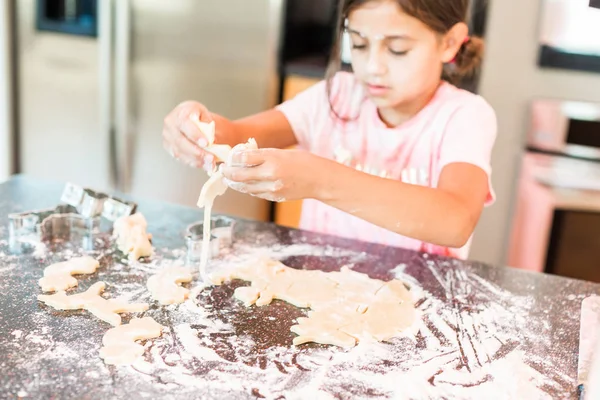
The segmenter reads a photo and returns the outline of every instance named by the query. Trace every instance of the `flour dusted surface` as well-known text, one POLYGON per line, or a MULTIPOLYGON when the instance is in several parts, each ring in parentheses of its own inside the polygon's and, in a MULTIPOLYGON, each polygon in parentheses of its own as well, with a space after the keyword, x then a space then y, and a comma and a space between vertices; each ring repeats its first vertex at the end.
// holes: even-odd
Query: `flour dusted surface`
MULTIPOLYGON (((528 295, 530 291, 525 273, 522 283, 504 282, 516 288, 518 293, 508 292, 478 275, 479 270, 450 261, 441 261, 413 255, 400 267, 381 256, 319 244, 306 243, 257 245, 249 240, 236 242, 235 248, 209 265, 212 270, 260 257, 271 257, 293 267, 320 268, 331 271, 348 264, 355 270, 386 280, 397 278, 409 283, 423 319, 418 336, 393 339, 390 343, 364 343, 350 350, 311 344, 297 348, 290 346, 294 336, 289 330, 296 318, 306 315, 302 309, 277 301, 266 307, 245 307, 232 297, 234 289, 244 283, 238 281, 215 288, 197 290, 197 274, 191 285, 185 284, 191 291, 189 299, 181 304, 158 306, 145 287, 148 278, 166 266, 187 264, 184 249, 158 248, 150 262, 128 262, 108 248, 109 238, 99 238, 98 250, 88 254, 100 260, 101 266, 96 273, 80 278, 80 290, 85 290, 98 280, 106 282, 109 296, 131 302, 147 302, 152 305, 142 316, 150 316, 165 327, 162 336, 145 344, 145 357, 134 365, 120 367, 106 366, 98 355, 103 335, 111 327, 83 311, 58 312, 35 302, 37 280, 49 262, 83 254, 76 246, 49 246, 25 257, 11 255, 0 241, 0 286, 3 290, 0 332, 7 334, 0 341, 0 348, 7 351, 8 358, 0 361, 1 369, 11 371, 0 379, 0 390, 14 396, 25 393, 32 398, 42 397, 41 393, 60 393, 62 398, 105 398, 110 397, 155 398, 281 398, 292 399, 369 398, 529 398, 553 398, 556 393, 569 397, 575 384, 571 354, 553 342, 570 336, 563 328, 550 323, 550 315, 579 302, 581 297, 570 293, 567 286, 559 303, 528 295)), ((502 283, 501 270, 484 272, 502 283)), ((578 315, 566 315, 565 319, 578 325, 578 315)))

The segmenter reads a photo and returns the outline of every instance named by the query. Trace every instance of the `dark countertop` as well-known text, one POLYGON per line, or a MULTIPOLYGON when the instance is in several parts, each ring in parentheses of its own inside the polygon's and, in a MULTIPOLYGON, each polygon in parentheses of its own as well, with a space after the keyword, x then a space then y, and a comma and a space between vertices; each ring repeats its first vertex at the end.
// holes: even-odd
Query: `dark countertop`
MULTIPOLYGON (((8 244, 7 213, 56 206, 64 184, 18 177, 0 185, 0 379, 0 398, 216 398, 258 398, 281 399, 304 398, 431 398, 576 398, 576 384, 580 305, 584 297, 600 293, 600 285, 552 276, 443 258, 390 247, 347 240, 278 227, 271 224, 238 221, 234 245, 210 264, 214 268, 264 255, 276 258, 293 267, 331 271, 345 265, 380 279, 401 278, 411 286, 422 321, 417 336, 395 339, 390 343, 361 345, 349 351, 318 345, 291 347, 290 325, 303 311, 280 301, 261 308, 245 308, 230 296, 239 282, 197 292, 185 304, 163 307, 153 304, 144 315, 151 316, 166 327, 162 337, 146 344, 145 361, 129 367, 106 366, 98 356, 102 336, 110 326, 83 311, 60 312, 37 303, 38 281, 44 266, 83 252, 74 243, 45 243, 26 255, 11 254, 8 244)), ((183 235, 186 225, 201 220, 201 210, 139 199, 139 210, 147 217, 156 253, 149 262, 125 263, 113 249, 108 232, 97 237, 90 253, 100 259, 101 267, 97 273, 79 278, 79 287, 72 292, 84 290, 99 279, 107 282, 107 297, 124 296, 132 301, 150 301, 144 284, 150 275, 165 265, 187 263, 183 235)))

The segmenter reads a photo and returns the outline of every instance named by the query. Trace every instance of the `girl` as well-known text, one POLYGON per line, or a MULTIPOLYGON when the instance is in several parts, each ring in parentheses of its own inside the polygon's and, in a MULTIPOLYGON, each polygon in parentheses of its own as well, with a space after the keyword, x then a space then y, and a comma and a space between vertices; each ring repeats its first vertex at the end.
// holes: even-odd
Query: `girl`
POLYGON ((234 145, 255 137, 260 149, 235 153, 223 172, 231 189, 274 201, 304 199, 300 224, 303 229, 463 258, 467 256, 472 235, 483 207, 492 203, 494 196, 490 181, 490 157, 496 134, 495 112, 481 97, 457 88, 450 83, 475 72, 480 63, 483 45, 480 39, 468 36, 466 21, 469 0, 341 0, 337 39, 327 79, 274 109, 235 122, 211 113, 200 103, 183 102, 166 117, 163 131, 164 145, 176 158, 193 165, 213 169, 213 159, 201 150, 208 142, 191 118, 216 122, 216 143, 234 145), (352 45, 352 73, 339 72, 339 45, 344 29, 350 34, 352 45), (283 150, 297 144, 299 150, 283 150))

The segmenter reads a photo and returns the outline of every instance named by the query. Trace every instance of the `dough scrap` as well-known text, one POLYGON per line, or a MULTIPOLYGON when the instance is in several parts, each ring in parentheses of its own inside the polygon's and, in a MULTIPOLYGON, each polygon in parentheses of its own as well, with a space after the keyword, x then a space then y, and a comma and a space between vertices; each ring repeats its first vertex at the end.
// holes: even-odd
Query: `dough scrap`
POLYGON ((130 304, 126 302, 115 299, 106 299, 100 296, 107 285, 103 281, 97 282, 84 292, 68 296, 64 290, 51 295, 38 295, 38 300, 58 310, 72 310, 83 309, 88 311, 100 319, 116 327, 121 324, 121 317, 118 313, 133 312, 140 312, 148 310, 148 304, 144 303, 136 303, 130 304))
POLYGON ((80 274, 93 274, 99 266, 99 262, 93 258, 88 256, 83 257, 76 257, 66 261, 53 264, 45 268, 43 276, 38 282, 43 292, 64 291, 78 285, 78 281, 71 275, 80 274))
MULTIPOLYGON (((203 231, 203 236, 199 270, 202 281, 207 282, 208 278, 206 275, 206 268, 210 254, 210 238, 211 220, 212 208, 215 198, 225 193, 228 187, 224 179, 221 169, 219 169, 212 174, 207 182, 203 186, 197 202, 198 208, 204 208, 203 231)), ((214 146, 221 146, 222 149, 229 148, 221 152, 220 159, 230 161, 231 154, 235 151, 243 149, 258 149, 256 141, 251 137, 247 143, 242 143, 231 148, 227 145, 214 145, 209 139, 209 146, 204 149, 208 149, 214 146)), ((212 135, 205 133, 206 137, 214 139, 214 132, 212 135)), ((212 125, 214 129, 214 121, 212 125)), ((201 126, 198 127, 202 130, 201 126)))
POLYGON ((214 156, 216 161, 227 162, 229 154, 231 150, 231 146, 224 144, 215 144, 215 132, 216 128, 214 120, 207 123, 199 120, 199 119, 192 118, 192 120, 203 134, 207 140, 208 145, 203 147, 203 150, 210 153, 214 156))
POLYGON ((400 280, 394 280, 387 282, 371 278, 364 274, 356 272, 345 266, 338 272, 313 271, 290 268, 277 261, 268 259, 246 264, 234 269, 210 276, 211 283, 219 285, 228 280, 239 279, 252 282, 250 286, 237 288, 233 296, 248 306, 254 305, 259 306, 268 304, 274 299, 280 299, 301 308, 311 308, 306 317, 297 318, 297 325, 291 326, 291 331, 298 335, 293 341, 294 346, 310 342, 339 346, 346 348, 355 346, 359 341, 385 341, 400 335, 414 324, 417 318, 417 314, 413 304, 411 294, 400 280))
POLYGON ((113 227, 113 237, 116 237, 117 248, 125 254, 132 260, 136 260, 143 257, 148 257, 152 255, 152 245, 150 241, 151 235, 146 232, 147 226, 147 222, 144 216, 140 213, 136 213, 132 215, 121 217, 114 222, 113 227))
POLYGON ((143 318, 134 318, 127 324, 118 326, 107 331, 103 338, 103 346, 100 350, 100 356, 106 364, 119 365, 133 364, 144 352, 144 347, 135 341, 140 340, 154 339, 162 335, 162 326, 149 316, 143 318))
POLYGON ((209 144, 209 145, 214 143, 215 137, 215 129, 216 131, 215 121, 205 122, 201 121, 197 118, 191 118, 192 120, 203 134, 207 140, 209 144))
POLYGON ((192 280, 192 275, 189 268, 177 266, 171 266, 163 269, 157 274, 150 277, 147 282, 147 287, 153 298, 163 305, 176 304, 184 302, 189 296, 190 290, 179 285, 180 283, 189 282, 192 280))

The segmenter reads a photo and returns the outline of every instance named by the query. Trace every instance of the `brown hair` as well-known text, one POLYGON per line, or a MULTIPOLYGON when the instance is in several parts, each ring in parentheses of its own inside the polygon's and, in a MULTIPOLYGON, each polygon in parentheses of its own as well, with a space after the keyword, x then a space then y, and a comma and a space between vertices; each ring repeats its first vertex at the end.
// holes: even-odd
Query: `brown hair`
MULTIPOLYGON (((403 12, 421 21, 434 31, 440 34, 446 34, 456 23, 466 22, 470 0, 394 0, 403 12)), ((443 71, 442 78, 454 84, 459 84, 463 79, 473 77, 478 73, 482 59, 484 47, 483 39, 471 36, 460 48, 454 61, 445 65, 443 71)), ((336 27, 336 34, 326 74, 328 96, 331 100, 332 81, 335 75, 340 69, 341 63, 341 47, 342 37, 345 27, 345 22, 351 12, 369 2, 379 0, 339 0, 338 9, 338 15, 336 27)), ((337 114, 331 105, 333 113, 337 114)))

